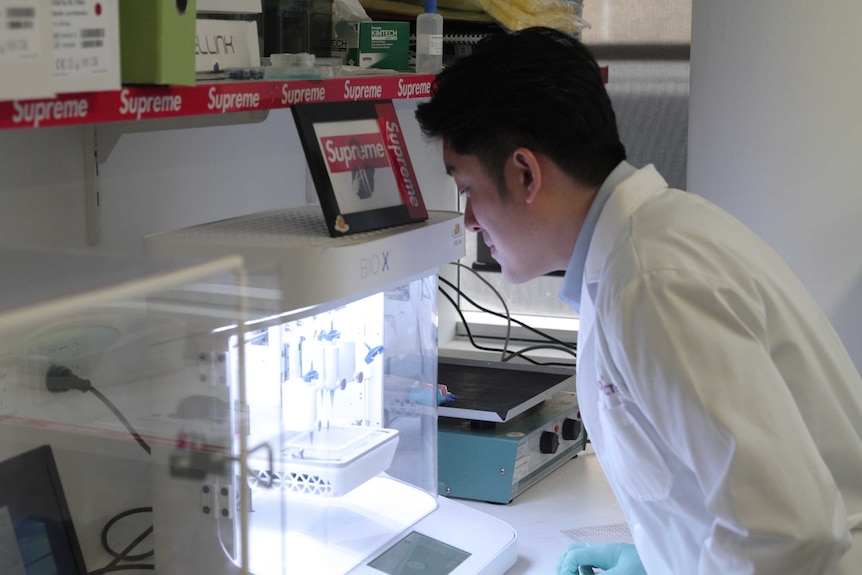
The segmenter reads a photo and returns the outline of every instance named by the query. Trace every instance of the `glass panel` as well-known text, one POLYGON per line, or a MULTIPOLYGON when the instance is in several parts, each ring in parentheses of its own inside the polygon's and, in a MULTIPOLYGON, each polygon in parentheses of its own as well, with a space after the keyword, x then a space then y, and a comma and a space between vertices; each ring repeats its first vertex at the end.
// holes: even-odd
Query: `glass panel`
POLYGON ((222 357, 192 345, 208 341, 219 326, 237 325, 242 306, 237 290, 210 306, 193 286, 206 278, 235 286, 243 272, 238 257, 205 263, 140 261, 104 256, 31 251, 0 253, 5 275, 0 285, 0 560, 3 573, 59 572, 80 575, 105 568, 112 570, 167 564, 173 554, 183 554, 200 540, 215 542, 217 552, 196 564, 224 571, 229 562, 214 535, 214 508, 205 514, 201 506, 201 479, 229 459, 232 416, 222 357), (175 458, 187 453, 181 441, 205 445, 203 463, 175 458), (161 544, 157 559, 152 550, 161 544), (199 480, 179 479, 184 474, 199 480))

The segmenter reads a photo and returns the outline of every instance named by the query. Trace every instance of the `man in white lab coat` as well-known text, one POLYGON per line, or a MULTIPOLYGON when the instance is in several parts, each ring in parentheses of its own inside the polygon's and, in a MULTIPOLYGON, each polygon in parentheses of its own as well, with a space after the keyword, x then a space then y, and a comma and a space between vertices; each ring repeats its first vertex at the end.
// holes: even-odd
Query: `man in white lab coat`
POLYGON ((593 573, 593 567, 615 575, 862 574, 862 380, 830 323, 792 272, 764 242, 729 214, 691 193, 671 189, 651 165, 638 169, 627 163, 611 106, 595 60, 579 42, 554 31, 537 29, 487 38, 469 57, 457 61, 438 75, 429 101, 419 105, 416 116, 425 135, 442 140, 445 165, 465 199, 465 226, 482 234, 508 281, 521 282, 555 270, 566 270, 560 297, 579 312, 577 383, 580 411, 596 452, 629 523, 636 545, 575 543, 562 551, 558 573, 593 573))

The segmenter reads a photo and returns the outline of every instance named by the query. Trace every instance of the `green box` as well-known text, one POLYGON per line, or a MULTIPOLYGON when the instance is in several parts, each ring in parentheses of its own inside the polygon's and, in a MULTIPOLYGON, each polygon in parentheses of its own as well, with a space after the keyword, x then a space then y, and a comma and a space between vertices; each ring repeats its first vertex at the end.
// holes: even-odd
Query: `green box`
POLYGON ((408 61, 410 26, 409 22, 367 21, 351 23, 351 27, 355 29, 355 36, 351 38, 347 53, 347 63, 365 68, 373 68, 403 70, 408 70, 408 61))
POLYGON ((126 84, 154 84, 195 85, 196 0, 121 0, 119 4, 120 11, 121 81, 126 84))

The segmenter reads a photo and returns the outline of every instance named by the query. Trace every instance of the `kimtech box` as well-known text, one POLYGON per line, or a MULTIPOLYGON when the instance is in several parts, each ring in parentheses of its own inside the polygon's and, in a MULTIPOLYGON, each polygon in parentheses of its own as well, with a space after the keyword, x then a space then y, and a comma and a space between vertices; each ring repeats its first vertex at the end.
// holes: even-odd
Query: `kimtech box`
POLYGON ((138 84, 195 85, 196 0, 120 0, 121 77, 124 84, 138 84))
POLYGON ((350 23, 351 37, 348 41, 347 58, 345 63, 365 68, 372 68, 402 70, 408 69, 408 60, 410 27, 409 22, 367 21, 350 23))

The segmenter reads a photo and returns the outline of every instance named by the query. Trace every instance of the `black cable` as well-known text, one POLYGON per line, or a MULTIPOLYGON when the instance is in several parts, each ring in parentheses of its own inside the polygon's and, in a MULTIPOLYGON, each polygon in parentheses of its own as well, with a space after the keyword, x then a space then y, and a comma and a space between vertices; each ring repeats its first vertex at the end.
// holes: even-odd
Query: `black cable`
MULTIPOLYGON (((576 352, 567 347, 563 347, 552 345, 533 345, 514 352, 512 352, 502 361, 506 362, 519 356, 529 360, 524 354, 528 352, 543 349, 550 349, 564 352, 570 354, 576 361, 577 357, 576 352)), ((575 364, 562 362, 545 362, 538 365, 564 367, 568 368, 575 367, 575 364)))
MULTIPOLYGON (((505 312, 506 326, 506 330, 505 337, 503 341, 503 348, 501 351, 501 361, 505 361, 510 341, 511 329, 512 324, 510 311, 507 304, 506 300, 500 292, 485 278, 479 273, 471 267, 459 262, 449 262, 459 270, 458 275, 460 279, 460 269, 465 269, 471 272, 476 278, 487 286, 498 298, 505 312)), ((459 290, 456 288, 456 294, 459 290)))
POLYGON ((85 393, 90 392, 100 399, 115 415, 124 425, 141 447, 150 455, 151 448, 125 417, 110 400, 93 386, 90 381, 76 375, 67 367, 55 364, 50 366, 46 375, 46 386, 48 390, 54 393, 64 392, 75 389, 85 393))
POLYGON ((114 550, 108 541, 108 533, 111 527, 120 520, 131 515, 139 513, 152 512, 152 507, 138 507, 121 512, 110 519, 103 528, 101 534, 101 541, 103 549, 114 558, 107 566, 91 571, 88 575, 99 575, 112 572, 134 570, 154 570, 154 565, 140 563, 120 565, 120 561, 138 561, 154 556, 154 551, 150 550, 136 555, 128 555, 131 551, 153 532, 153 525, 149 526, 120 552, 114 550))
MULTIPOLYGON (((122 561, 138 561, 154 556, 153 550, 135 555, 128 554, 153 532, 153 525, 148 527, 120 552, 113 550, 108 541, 108 533, 111 527, 123 518, 139 513, 152 512, 152 507, 138 507, 121 512, 110 519, 103 528, 101 534, 101 543, 106 552, 114 558, 107 566, 93 571, 88 575, 99 575, 110 572, 134 570, 153 570, 155 566, 148 564, 136 564, 118 565, 122 561)), ((75 389, 84 393, 89 392, 93 394, 107 406, 127 429, 139 445, 150 455, 151 448, 116 406, 89 381, 74 374, 70 368, 58 365, 50 365, 46 375, 46 388, 53 393, 65 392, 75 389)))
POLYGON ((509 352, 507 350, 479 345, 474 339, 468 323, 462 312, 451 296, 442 289, 438 287, 438 291, 447 299, 461 318, 469 340, 476 349, 487 351, 510 353, 501 361, 505 362, 515 358, 520 357, 533 365, 551 367, 549 366, 571 368, 574 364, 561 362, 539 362, 522 354, 528 351, 533 351, 539 349, 553 349, 568 353, 576 358, 575 350, 565 347, 561 347, 549 345, 538 345, 529 347, 516 352, 509 352))
MULTIPOLYGON (((539 362, 523 354, 529 351, 534 351, 538 349, 551 349, 567 353, 577 360, 576 351, 571 344, 566 344, 564 341, 562 346, 546 345, 537 345, 528 347, 516 352, 510 352, 506 349, 493 348, 480 345, 476 342, 470 329, 467 321, 460 308, 451 296, 447 293, 442 288, 438 288, 439 292, 450 302, 462 320, 466 333, 471 344, 478 350, 508 353, 502 360, 503 363, 519 357, 534 365, 550 367, 561 367, 568 368, 573 367, 573 364, 564 362, 539 362)), ((534 329, 527 325, 523 326, 553 341, 557 340, 551 336, 534 329)), ((477 305, 461 293, 459 289, 452 286, 455 290, 471 303, 477 305)), ((513 318, 512 321, 519 323, 523 323, 513 318)), ((478 305, 476 307, 485 311, 482 307, 478 305)), ((489 311, 489 313, 495 314, 497 312, 489 311)), ((444 281, 443 281, 451 286, 451 283, 444 281)))
POLYGON ((135 570, 155 570, 155 566, 151 564, 142 564, 136 565, 118 565, 110 567, 107 567, 90 572, 88 575, 100 575, 111 572, 135 570))
MULTIPOLYGON (((479 345, 474 339, 471 330, 469 329, 469 325, 460 308, 450 295, 443 290, 442 288, 438 287, 438 291, 449 301, 462 320, 470 342, 477 349, 485 351, 502 352, 506 350, 483 346, 479 345)), ((530 360, 527 358, 523 358, 525 359, 530 360)))
POLYGON ((561 346, 571 349, 576 349, 576 344, 569 343, 554 337, 542 331, 537 329, 518 319, 482 306, 477 303, 469 297, 459 288, 451 282, 441 277, 438 279, 453 289, 463 298, 469 303, 481 311, 509 320, 542 337, 561 346))
POLYGON ((115 415, 124 425, 139 445, 149 454, 151 453, 151 448, 142 437, 134 428, 113 403, 99 391, 95 387, 91 387, 87 390, 99 398, 115 415))
POLYGON ((148 535, 153 531, 152 525, 122 551, 118 552, 113 549, 108 541, 108 533, 112 526, 124 518, 135 514, 152 512, 152 507, 137 507, 121 512, 110 519, 103 528, 101 534, 101 542, 104 550, 115 559, 107 567, 111 567, 119 561, 136 561, 148 558, 155 554, 152 550, 136 555, 128 555, 128 553, 148 535))

